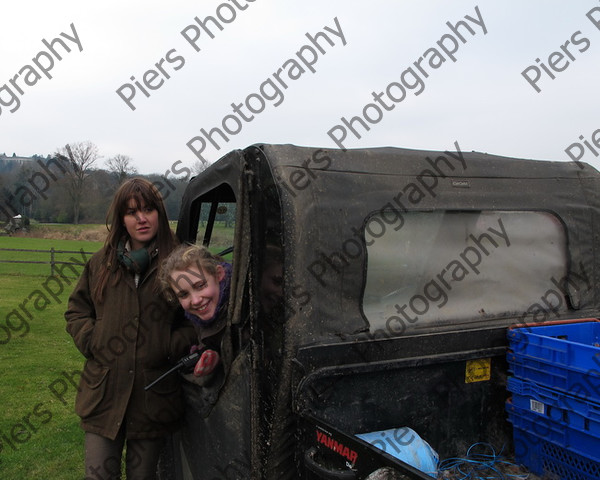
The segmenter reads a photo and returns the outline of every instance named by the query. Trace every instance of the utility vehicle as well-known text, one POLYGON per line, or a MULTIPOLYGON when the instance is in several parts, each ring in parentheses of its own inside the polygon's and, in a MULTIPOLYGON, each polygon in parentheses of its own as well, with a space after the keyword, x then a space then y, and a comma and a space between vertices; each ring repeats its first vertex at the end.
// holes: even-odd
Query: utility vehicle
POLYGON ((511 426, 506 420, 507 378, 507 328, 514 325, 599 316, 600 306, 600 174, 588 164, 517 159, 475 152, 461 152, 458 142, 446 152, 391 148, 340 150, 262 144, 230 152, 190 181, 182 201, 177 231, 180 241, 202 243, 214 249, 221 217, 236 214, 228 256, 234 267, 228 329, 220 351, 228 374, 222 383, 203 387, 185 381, 187 413, 184 429, 172 438, 169 479, 377 479, 377 470, 386 467, 396 472, 388 478, 431 479, 427 474, 395 457, 391 437, 409 426, 443 458, 464 455, 470 445, 483 440, 510 455, 513 448, 511 426), (380 442, 368 443, 355 435, 382 431, 380 442))

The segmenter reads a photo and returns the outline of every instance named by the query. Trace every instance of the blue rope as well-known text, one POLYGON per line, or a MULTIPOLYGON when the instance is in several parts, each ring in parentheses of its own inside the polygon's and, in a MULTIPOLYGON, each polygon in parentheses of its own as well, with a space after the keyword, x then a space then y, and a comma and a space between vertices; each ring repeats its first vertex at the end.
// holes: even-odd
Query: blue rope
POLYGON ((492 446, 486 443, 474 443, 468 450, 465 458, 449 458, 440 462, 438 466, 439 478, 448 478, 441 472, 459 475, 454 477, 448 477, 454 480, 480 480, 503 479, 517 479, 524 480, 528 478, 529 474, 513 474, 501 472, 500 467, 511 467, 518 468, 518 465, 507 461, 502 455, 502 451, 497 454, 492 446), (483 447, 484 451, 487 450, 492 453, 474 453, 474 450, 478 447, 483 447))

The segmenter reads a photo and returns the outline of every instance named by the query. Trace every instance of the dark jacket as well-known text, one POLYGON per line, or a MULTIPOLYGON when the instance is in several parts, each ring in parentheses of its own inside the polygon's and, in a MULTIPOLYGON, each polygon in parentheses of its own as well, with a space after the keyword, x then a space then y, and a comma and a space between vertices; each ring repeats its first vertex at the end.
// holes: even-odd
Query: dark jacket
POLYGON ((179 375, 173 373, 146 392, 144 387, 171 367, 181 357, 189 353, 190 346, 196 342, 195 330, 181 314, 181 310, 169 305, 156 290, 157 260, 153 260, 146 274, 140 278, 137 289, 133 274, 123 271, 120 281, 114 286, 109 278, 102 303, 96 304, 92 298, 101 269, 106 268, 102 263, 103 255, 102 251, 95 254, 88 262, 70 298, 65 316, 69 333, 86 360, 75 404, 75 410, 81 418, 81 425, 84 430, 114 439, 125 421, 127 438, 152 438, 165 435, 178 427, 183 410, 179 375))

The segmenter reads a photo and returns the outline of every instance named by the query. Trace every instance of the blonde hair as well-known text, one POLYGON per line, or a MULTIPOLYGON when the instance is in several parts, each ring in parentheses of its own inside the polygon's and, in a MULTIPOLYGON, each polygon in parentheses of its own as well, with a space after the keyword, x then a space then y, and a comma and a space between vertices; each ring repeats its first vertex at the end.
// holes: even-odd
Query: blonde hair
POLYGON ((188 269, 192 266, 196 266, 200 273, 204 272, 213 276, 217 276, 217 267, 223 260, 218 256, 213 254, 204 246, 184 244, 176 247, 166 259, 162 262, 158 278, 163 289, 165 295, 172 301, 176 300, 172 287, 171 273, 175 271, 184 271, 188 269))

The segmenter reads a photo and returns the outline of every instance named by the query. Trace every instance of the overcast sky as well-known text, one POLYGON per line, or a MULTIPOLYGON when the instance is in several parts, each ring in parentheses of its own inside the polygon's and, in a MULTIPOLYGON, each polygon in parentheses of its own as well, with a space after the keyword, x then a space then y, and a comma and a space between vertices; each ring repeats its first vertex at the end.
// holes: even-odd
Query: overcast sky
MULTIPOLYGON (((336 147, 333 137, 342 136, 342 118, 361 117, 370 131, 353 122, 360 139, 346 127, 345 147, 391 146, 440 150, 451 149, 457 140, 462 149, 526 158, 569 161, 565 150, 582 136, 592 145, 592 134, 599 129, 600 28, 600 2, 591 0, 563 1, 552 0, 462 1, 287 1, 261 0, 171 1, 88 2, 59 0, 53 2, 21 0, 4 7, 0 48, 0 152, 22 156, 53 153, 68 142, 90 140, 97 145, 104 160, 118 154, 129 155, 141 173, 166 172, 175 162, 191 167, 198 158, 186 144, 214 127, 230 129, 228 142, 214 134, 220 150, 207 142, 202 157, 211 163, 232 150, 256 143, 287 143, 312 146, 336 147), (296 52, 311 63, 308 34, 318 34, 321 48, 312 73, 296 52), (71 51, 56 42, 50 79, 41 71, 53 54, 44 42, 60 37, 71 51), (194 21, 221 15, 223 30, 208 22, 213 38, 194 21), (414 87, 415 77, 404 73, 410 66, 422 81, 422 87, 414 87), (465 21, 458 31, 465 43, 446 25, 465 21), (148 98, 138 86, 127 87, 132 75, 148 93, 148 98), (396 102, 387 98, 386 89, 399 100, 403 85, 406 97, 396 102), (445 53, 441 45, 452 51, 452 37, 459 43, 456 53, 445 53), (539 91, 521 73, 530 67, 529 73, 539 91), (119 88, 129 100, 135 111, 116 93, 119 88), (276 97, 272 85, 278 86, 284 97, 276 97), (384 94, 377 105, 372 92, 384 94), (79 39, 80 46, 60 33, 79 39), (143 86, 144 76, 153 88, 143 86), (232 103, 243 105, 235 112, 232 103)), ((581 160, 600 168, 600 160, 586 148, 581 160)), ((199 150, 201 141, 192 143, 199 150)))

